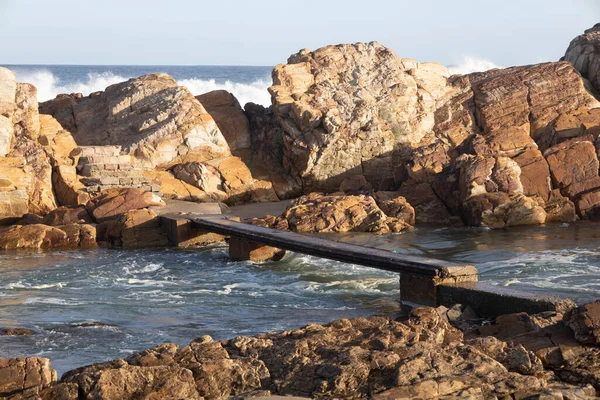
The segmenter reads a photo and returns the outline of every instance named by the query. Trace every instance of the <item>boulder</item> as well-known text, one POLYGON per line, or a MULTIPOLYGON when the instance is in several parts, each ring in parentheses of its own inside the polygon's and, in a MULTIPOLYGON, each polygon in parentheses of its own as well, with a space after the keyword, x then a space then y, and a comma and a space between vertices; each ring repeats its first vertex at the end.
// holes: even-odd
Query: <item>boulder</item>
POLYGON ((96 247, 96 231, 94 226, 90 225, 69 224, 56 227, 40 224, 34 224, 30 225, 16 225, 0 230, 0 249, 6 250, 25 249, 40 249, 79 248, 91 248, 96 247))
POLYGON ((151 74, 110 86, 103 92, 97 92, 87 97, 75 95, 62 95, 53 100, 40 104, 40 112, 54 116, 64 128, 72 134, 78 145, 87 146, 120 145, 125 153, 133 155, 148 167, 171 163, 175 160, 191 156, 195 162, 229 155, 230 151, 226 141, 213 119, 187 89, 180 87, 174 79, 165 74, 151 74))
POLYGON ((0 397, 5 398, 12 398, 11 396, 15 394, 21 394, 22 398, 39 398, 38 395, 42 390, 48 387, 57 381, 57 372, 50 367, 50 360, 46 358, 30 357, 28 358, 8 358, 0 359, 0 397))
POLYGON ((203 163, 195 162, 177 165, 170 170, 176 178, 198 188, 214 201, 222 201, 229 205, 256 202, 266 202, 279 200, 274 191, 271 183, 254 179, 251 172, 243 161, 239 157, 216 158, 203 163))
POLYGON ((113 247, 130 248, 135 248, 161 246, 169 246, 169 241, 167 235, 163 232, 158 215, 150 209, 132 209, 119 215, 116 220, 111 221, 104 236, 107 242, 113 247))
POLYGON ((449 72, 442 65, 433 63, 417 63, 413 60, 399 58, 391 51, 377 42, 348 45, 328 46, 311 52, 307 48, 289 57, 287 65, 277 65, 273 73, 273 85, 269 89, 272 96, 273 109, 283 129, 284 166, 293 177, 302 181, 304 192, 319 190, 331 192, 337 190, 342 182, 348 177, 362 172, 375 189, 379 189, 382 182, 394 175, 393 154, 397 153, 405 162, 411 148, 431 139, 435 122, 435 112, 459 90, 448 83, 449 72))
POLYGON ((109 189, 102 192, 87 202, 86 207, 97 223, 117 218, 121 215, 131 210, 137 210, 152 206, 164 206, 165 204, 157 195, 150 192, 146 192, 142 189, 130 188, 118 188, 114 189, 109 189))
POLYGON ((196 97, 215 121, 219 129, 225 138, 231 150, 246 149, 251 147, 251 140, 249 124, 243 110, 235 96, 225 90, 215 90, 196 97))
POLYGON ((372 197, 362 195, 356 196, 334 195, 328 196, 315 193, 298 198, 286 211, 284 215, 288 222, 290 230, 302 233, 320 232, 325 233, 330 232, 362 232, 386 233, 391 232, 386 222, 387 218, 372 197))
POLYGON ((596 24, 592 28, 588 29, 581 35, 572 40, 565 54, 564 59, 573 64, 576 70, 580 72, 583 77, 588 79, 597 91, 600 91, 600 24, 596 24))
MULTIPOLYGON (((242 261, 247 260, 255 262, 270 261, 279 261, 285 256, 286 251, 281 249, 269 246, 238 237, 232 236, 229 241, 229 254, 232 259, 242 261)), ((253 218, 243 221, 246 223, 262 227, 281 230, 289 230, 288 222, 285 218, 268 215, 263 218, 253 218)))

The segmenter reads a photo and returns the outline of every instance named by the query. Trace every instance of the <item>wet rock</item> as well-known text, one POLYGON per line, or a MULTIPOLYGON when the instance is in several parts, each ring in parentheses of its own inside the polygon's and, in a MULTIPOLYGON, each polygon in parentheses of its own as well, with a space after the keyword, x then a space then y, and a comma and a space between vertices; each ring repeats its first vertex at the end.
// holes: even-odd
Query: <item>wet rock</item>
POLYGON ((109 189, 102 192, 93 198, 86 204, 86 208, 98 223, 117 218, 122 214, 132 210, 137 210, 152 206, 164 206, 165 204, 158 196, 150 192, 146 192, 142 189, 130 188, 117 188, 115 189, 109 189))
POLYGON ((406 183, 399 189, 398 194, 404 197, 414 209, 415 213, 415 220, 417 224, 451 225, 451 226, 462 225, 461 217, 452 216, 448 209, 436 194, 428 183, 406 183))
POLYGON ((304 233, 315 232, 363 232, 386 233, 390 231, 386 221, 386 216, 372 197, 362 196, 328 196, 317 194, 310 194, 297 199, 285 212, 285 216, 292 231, 304 233))
POLYGON ((11 327, 13 328, 0 328, 0 336, 30 336, 36 333, 32 330, 27 328, 11 327))

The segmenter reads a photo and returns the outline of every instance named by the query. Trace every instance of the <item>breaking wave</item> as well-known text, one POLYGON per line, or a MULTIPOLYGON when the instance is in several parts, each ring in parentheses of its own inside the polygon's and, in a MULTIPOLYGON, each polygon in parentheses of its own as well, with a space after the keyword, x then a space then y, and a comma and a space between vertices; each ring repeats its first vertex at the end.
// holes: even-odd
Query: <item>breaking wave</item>
MULTIPOLYGON (((111 71, 87 73, 85 78, 68 82, 62 80, 47 69, 29 70, 22 70, 16 69, 17 78, 19 82, 32 83, 38 90, 38 100, 41 102, 53 99, 59 94, 81 93, 84 95, 103 90, 110 85, 130 79, 134 76, 122 76, 111 71)), ((178 80, 179 84, 188 88, 195 96, 214 90, 226 90, 234 94, 242 106, 248 102, 252 102, 266 106, 270 106, 270 96, 267 89, 270 84, 267 80, 259 79, 249 84, 231 81, 218 82, 214 79, 206 79, 193 78, 178 80)))
POLYGON ((481 72, 497 68, 504 68, 495 64, 491 61, 484 59, 477 58, 469 56, 465 56, 458 64, 449 65, 448 69, 451 75, 458 74, 467 74, 475 72, 481 72))

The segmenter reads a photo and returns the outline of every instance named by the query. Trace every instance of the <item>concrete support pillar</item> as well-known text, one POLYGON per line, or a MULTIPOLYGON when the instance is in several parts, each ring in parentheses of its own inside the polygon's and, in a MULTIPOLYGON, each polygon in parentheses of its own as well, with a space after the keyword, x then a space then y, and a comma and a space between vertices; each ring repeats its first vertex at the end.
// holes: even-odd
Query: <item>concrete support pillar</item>
POLYGON ((287 251, 234 236, 232 236, 229 241, 229 255, 233 260, 244 261, 248 260, 253 261, 278 261, 282 259, 286 252, 287 251))
POLYGON ((172 215, 167 218, 161 218, 161 227, 166 234, 171 244, 180 247, 186 247, 200 245, 205 245, 224 241, 225 237, 218 234, 197 229, 193 227, 193 223, 188 219, 184 217, 173 217, 172 215))
POLYGON ((436 270, 436 274, 432 276, 423 275, 404 272, 400 274, 400 287, 401 301, 434 307, 439 305, 438 286, 443 285, 476 285, 478 280, 477 269, 472 266, 464 266, 460 267, 449 267, 436 270))

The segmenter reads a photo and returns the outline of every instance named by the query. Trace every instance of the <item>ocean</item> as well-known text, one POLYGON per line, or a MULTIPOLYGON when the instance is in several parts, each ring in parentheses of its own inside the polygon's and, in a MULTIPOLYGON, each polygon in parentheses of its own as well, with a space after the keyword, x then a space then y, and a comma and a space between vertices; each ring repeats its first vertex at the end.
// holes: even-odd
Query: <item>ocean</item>
MULTIPOLYGON (((337 319, 379 314, 394 315, 398 312, 399 284, 396 274, 290 253, 280 262, 253 263, 230 261, 225 245, 202 249, 97 250, 41 252, 5 252, 0 254, 0 327, 28 327, 36 332, 31 336, 0 336, 0 357, 36 356, 49 357, 59 373, 83 365, 126 356, 135 351, 169 342, 184 345, 205 334, 222 339, 268 331, 292 329, 311 323, 324 323, 337 319)), ((420 227, 400 234, 376 236, 369 234, 338 235, 334 239, 383 248, 397 252, 473 264, 479 269, 481 281, 540 294, 570 296, 581 302, 594 300, 600 296, 600 223, 580 221, 575 223, 492 230, 485 228, 444 228, 420 227)), ((251 102, 269 105, 270 67, 68 66, 7 66, 17 73, 18 79, 38 86, 40 101, 47 100, 61 93, 81 92, 85 94, 104 89, 107 85, 148 73, 167 72, 197 95, 215 89, 231 90, 242 103, 251 102)))
POLYGON ((171 75, 181 85, 185 86, 196 96, 213 90, 224 89, 233 93, 237 98, 242 106, 248 102, 252 102, 266 106, 270 105, 270 96, 266 90, 271 84, 271 76, 272 66, 101 66, 51 65, 1 65, 16 73, 18 81, 30 83, 36 86, 38 90, 38 98, 40 102, 52 99, 61 93, 80 93, 87 95, 93 92, 104 90, 107 86, 147 74, 156 73, 165 73, 171 75))

